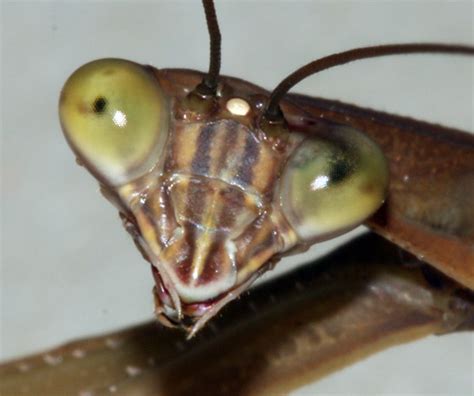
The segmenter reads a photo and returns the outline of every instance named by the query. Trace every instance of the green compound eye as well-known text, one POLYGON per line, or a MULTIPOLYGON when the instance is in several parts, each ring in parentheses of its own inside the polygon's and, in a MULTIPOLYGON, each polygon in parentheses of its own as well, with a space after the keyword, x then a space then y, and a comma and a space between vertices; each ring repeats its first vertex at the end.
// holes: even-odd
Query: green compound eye
POLYGON ((166 98, 154 76, 142 66, 129 61, 118 59, 103 59, 88 63, 74 72, 63 87, 59 104, 59 111, 62 128, 69 143, 76 154, 94 176, 112 185, 123 184, 149 171, 158 161, 168 135, 169 106, 166 98))
POLYGON ((280 201, 283 212, 291 225, 302 240, 307 241, 324 240, 344 232, 358 225, 376 211, 384 201, 388 183, 388 167, 380 148, 363 134, 349 127, 335 126, 325 137, 306 137, 290 157, 282 176, 280 191, 280 201))

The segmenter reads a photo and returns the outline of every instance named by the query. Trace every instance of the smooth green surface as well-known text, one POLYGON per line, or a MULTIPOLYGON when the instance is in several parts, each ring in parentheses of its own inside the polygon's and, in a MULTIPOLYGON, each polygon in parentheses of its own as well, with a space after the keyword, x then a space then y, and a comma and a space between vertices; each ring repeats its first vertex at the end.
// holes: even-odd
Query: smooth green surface
POLYGON ((329 131, 328 137, 318 137, 306 138, 293 154, 288 163, 282 179, 282 188, 281 201, 284 213, 299 236, 304 240, 318 239, 344 231, 359 224, 377 210, 383 202, 387 188, 388 172, 386 161, 378 146, 358 131, 342 126, 329 131))
POLYGON ((146 69, 135 63, 119 59, 101 59, 84 65, 72 74, 62 90, 59 109, 63 131, 75 152, 92 173, 113 184, 121 184, 149 170, 158 160, 158 156, 161 151, 168 124, 167 103, 156 80, 146 69))

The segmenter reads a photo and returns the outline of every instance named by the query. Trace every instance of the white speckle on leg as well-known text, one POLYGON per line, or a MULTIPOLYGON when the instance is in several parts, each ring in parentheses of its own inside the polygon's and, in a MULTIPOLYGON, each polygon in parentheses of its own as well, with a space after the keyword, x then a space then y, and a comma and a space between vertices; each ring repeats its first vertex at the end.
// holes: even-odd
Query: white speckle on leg
POLYGON ((74 358, 78 358, 79 359, 85 357, 86 354, 84 350, 80 349, 74 349, 71 354, 74 358))
POLYGON ((127 365, 125 370, 127 374, 131 377, 135 377, 141 374, 142 370, 139 367, 131 365, 127 365))
POLYGON ((43 359, 46 364, 53 366, 55 366, 59 364, 63 361, 63 358, 60 356, 54 356, 50 354, 47 354, 43 356, 43 359))
POLYGON ((18 370, 21 372, 25 372, 29 370, 31 368, 29 364, 22 362, 17 365, 18 370))
POLYGON ((79 390, 78 396, 94 396, 94 393, 92 391, 86 390, 81 390, 80 392, 79 390))
POLYGON ((112 349, 116 349, 120 347, 122 345, 122 341, 118 339, 111 338, 107 338, 105 341, 106 346, 112 349))

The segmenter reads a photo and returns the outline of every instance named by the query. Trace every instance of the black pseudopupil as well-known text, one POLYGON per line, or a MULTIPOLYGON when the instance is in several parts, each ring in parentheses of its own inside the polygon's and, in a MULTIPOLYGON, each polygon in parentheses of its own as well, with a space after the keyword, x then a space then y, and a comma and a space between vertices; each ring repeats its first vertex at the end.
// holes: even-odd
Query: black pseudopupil
POLYGON ((351 162, 343 159, 339 159, 332 164, 329 177, 332 183, 337 183, 342 181, 351 173, 352 169, 351 162))
POLYGON ((94 102, 93 104, 93 108, 94 112, 98 114, 102 114, 105 110, 107 102, 106 102, 105 98, 101 97, 97 97, 94 102))

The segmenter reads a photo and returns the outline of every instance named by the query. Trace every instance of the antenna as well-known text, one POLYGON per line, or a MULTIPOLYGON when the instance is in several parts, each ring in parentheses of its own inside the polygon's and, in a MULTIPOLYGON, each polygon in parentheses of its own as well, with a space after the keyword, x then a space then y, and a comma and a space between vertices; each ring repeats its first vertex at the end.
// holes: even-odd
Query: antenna
POLYGON ((281 81, 271 94, 263 117, 270 122, 281 121, 282 114, 279 108, 279 102, 288 91, 295 85, 307 77, 318 72, 354 61, 362 59, 401 54, 424 53, 456 54, 461 55, 474 55, 474 47, 461 45, 456 45, 433 43, 413 43, 409 44, 396 44, 375 46, 358 48, 330 55, 313 61, 301 67, 281 81))
POLYGON ((210 56, 209 71, 200 84, 196 87, 196 91, 202 96, 215 95, 217 87, 221 63, 221 36, 213 0, 201 0, 204 8, 206 19, 210 40, 210 56))

